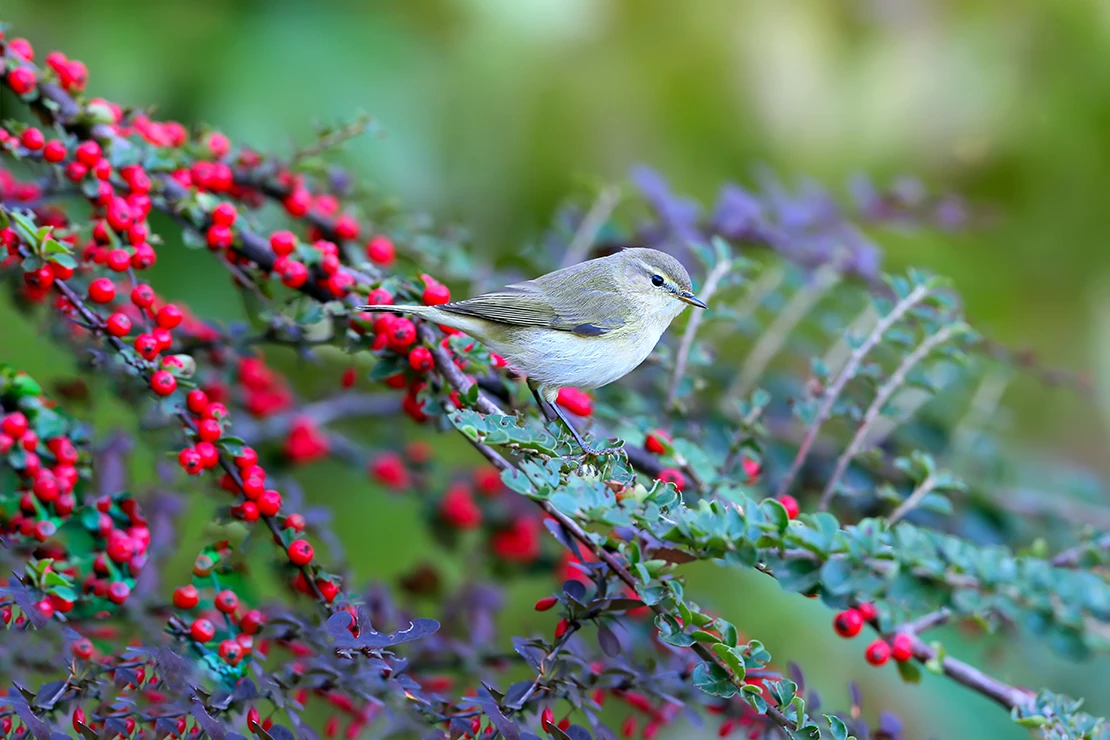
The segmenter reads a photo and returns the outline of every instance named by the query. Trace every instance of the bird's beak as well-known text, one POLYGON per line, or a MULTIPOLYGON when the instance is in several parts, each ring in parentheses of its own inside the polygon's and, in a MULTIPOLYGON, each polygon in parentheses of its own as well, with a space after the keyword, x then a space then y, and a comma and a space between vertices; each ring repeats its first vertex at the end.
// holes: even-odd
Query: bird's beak
POLYGON ((688 304, 702 309, 706 309, 707 305, 696 297, 694 294, 688 291, 681 291, 675 295, 678 299, 688 304))

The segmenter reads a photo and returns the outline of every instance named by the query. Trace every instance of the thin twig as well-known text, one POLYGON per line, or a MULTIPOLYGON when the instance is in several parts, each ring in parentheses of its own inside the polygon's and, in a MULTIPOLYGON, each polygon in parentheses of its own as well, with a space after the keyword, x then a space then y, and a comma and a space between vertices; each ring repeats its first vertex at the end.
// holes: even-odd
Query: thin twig
POLYGON ((743 396, 760 377, 770 362, 782 348, 792 332, 813 307, 839 283, 842 277, 834 268, 826 266, 817 272, 807 284, 797 290, 754 345, 745 362, 742 371, 726 392, 726 397, 743 396))
MULTIPOLYGON (((663 408, 670 409, 675 403, 680 382, 685 371, 689 356, 697 331, 704 316, 704 311, 696 311, 690 318, 684 331, 676 357, 675 364, 667 396, 663 408)), ((732 261, 728 259, 721 259, 713 268, 708 275, 700 297, 703 302, 708 303, 716 291, 720 282, 731 269, 732 261)))
POLYGON ((562 263, 564 267, 582 262, 598 235, 620 200, 621 191, 618 186, 610 185, 602 189, 595 201, 581 222, 568 246, 562 263))
MULTIPOLYGON (((926 358, 929 354, 963 328, 962 322, 948 324, 922 341, 913 351, 906 355, 900 364, 878 390, 850 442, 838 459, 819 501, 818 510, 825 510, 833 497, 837 486, 852 460, 859 452, 867 433, 896 392, 903 387, 909 372, 926 358)), ((921 491, 920 487, 914 493, 918 498, 911 497, 902 503, 891 519, 891 523, 915 506, 928 490, 921 491)), ((871 335, 876 337, 876 343, 881 337, 880 327, 876 325, 876 331, 871 335)), ((821 416, 811 426, 816 432, 821 416)), ((840 393, 838 388, 833 398, 840 393)), ((859 354, 859 360, 863 359, 863 354, 859 354)))
POLYGON ((907 498, 901 502, 897 508, 891 513, 887 519, 888 526, 892 526, 919 504, 921 500, 931 492, 936 482, 936 478, 930 473, 918 484, 907 498))
POLYGON ((887 331, 903 317, 912 308, 929 294, 930 288, 925 285, 918 285, 892 308, 890 312, 879 320, 871 332, 850 355, 841 371, 825 391, 823 400, 801 443, 790 468, 779 485, 776 496, 780 497, 788 492, 807 457, 824 423, 829 417, 836 402, 849 380, 855 376, 862 361, 880 342, 887 331))

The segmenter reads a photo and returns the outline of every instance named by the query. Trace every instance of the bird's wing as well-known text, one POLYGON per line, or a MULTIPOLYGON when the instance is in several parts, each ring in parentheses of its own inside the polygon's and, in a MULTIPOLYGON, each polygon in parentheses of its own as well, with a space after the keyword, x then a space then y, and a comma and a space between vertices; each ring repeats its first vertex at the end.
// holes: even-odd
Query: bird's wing
POLYGON ((623 326, 625 322, 612 308, 614 294, 606 291, 584 289, 576 291, 573 302, 553 299, 533 281, 527 281, 461 301, 438 306, 442 310, 514 326, 529 327, 542 327, 574 333, 583 336, 599 336, 623 326))

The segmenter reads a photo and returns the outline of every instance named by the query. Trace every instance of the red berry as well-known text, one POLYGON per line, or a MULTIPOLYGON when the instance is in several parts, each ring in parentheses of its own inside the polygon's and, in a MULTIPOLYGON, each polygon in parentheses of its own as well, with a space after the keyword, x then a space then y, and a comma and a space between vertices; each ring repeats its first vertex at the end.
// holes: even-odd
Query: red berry
POLYGON ((221 226, 229 227, 235 223, 238 215, 237 209, 230 203, 222 202, 213 209, 211 216, 214 224, 221 226))
POLYGON ((50 471, 42 470, 36 477, 32 489, 36 497, 43 502, 51 502, 56 500, 60 493, 59 485, 54 475, 50 471))
POLYGON ((874 604, 869 602, 865 602, 857 605, 856 608, 865 622, 870 622, 877 617, 877 610, 874 604))
POLYGON ((747 478, 747 483, 751 484, 756 482, 761 472, 761 467, 760 463, 748 457, 743 457, 742 466, 747 478))
POLYGON ((190 610, 196 606, 199 602, 199 593, 196 587, 190 583, 176 588, 173 593, 173 603, 176 608, 183 610, 190 610))
POLYGON ((306 189, 300 188, 294 188, 286 197, 283 202, 284 207, 289 215, 296 217, 301 217, 307 214, 312 202, 312 196, 306 189))
POLYGON ((191 623, 190 628, 190 635, 193 640, 201 643, 205 643, 211 640, 215 635, 215 628, 212 622, 205 618, 198 618, 191 623))
POLYGON ((216 224, 212 226, 207 230, 206 237, 207 243, 210 249, 215 250, 221 250, 230 248, 234 241, 234 234, 228 226, 216 224))
POLYGON ((207 394, 202 389, 194 389, 189 392, 186 397, 186 403, 188 410, 195 414, 201 414, 207 408, 209 401, 207 394))
POLYGON ((416 338, 416 328, 412 321, 405 318, 398 318, 390 325, 387 338, 389 346, 396 352, 404 352, 412 345, 416 338))
POLYGON ((7 42, 7 49, 19 57, 29 62, 34 60, 34 52, 33 47, 29 41, 20 37, 16 37, 7 42))
POLYGON ((131 260, 132 267, 137 270, 144 270, 154 265, 157 259, 157 255, 153 247, 146 243, 141 243, 136 245, 131 260))
POLYGON ((239 454, 234 457, 235 464, 241 469, 248 468, 257 464, 258 458, 257 452, 252 448, 248 446, 243 448, 239 454))
POLYGON ((422 346, 412 348, 412 350, 409 354, 409 363, 412 368, 418 372, 426 372, 430 370, 434 367, 434 362, 433 357, 429 349, 422 346))
POLYGON ((281 279, 283 284, 290 288, 296 289, 304 285, 308 277, 308 269, 304 264, 295 260, 288 260, 283 266, 281 273, 281 279))
POLYGON ((314 555, 314 551, 310 543, 303 539, 298 539, 291 543, 287 549, 287 553, 290 560, 294 565, 300 566, 304 566, 311 562, 314 555))
POLYGON ((49 262, 48 266, 52 273, 55 279, 62 280, 67 280, 71 278, 75 272, 74 268, 63 265, 57 262, 49 262))
POLYGON ((148 333, 143 333, 136 336, 134 342, 134 346, 137 352, 146 360, 152 360, 156 357, 160 350, 160 345, 153 335, 148 333))
POLYGON ((214 599, 214 604, 217 609, 222 612, 228 614, 235 612, 239 605, 239 598, 232 590, 226 589, 219 592, 214 599))
POLYGON ((541 611, 539 612, 547 611, 554 607, 559 601, 554 597, 545 597, 540 599, 536 602, 534 607, 536 611, 541 611))
POLYGON ((19 95, 24 95, 34 90, 37 82, 37 77, 35 73, 32 69, 25 67, 16 67, 8 72, 8 82, 14 92, 19 95))
POLYGON ((71 644, 71 651, 76 658, 86 660, 92 657, 94 649, 91 641, 86 638, 80 638, 71 644))
POLYGON ((257 504, 260 515, 265 516, 274 516, 279 512, 282 504, 282 498, 281 493, 273 489, 266 489, 263 493, 257 500, 257 504))
POLYGON ((130 207, 125 199, 118 197, 112 197, 108 203, 105 213, 105 218, 109 226, 118 233, 124 233, 132 223, 133 215, 130 207))
POLYGON ((104 304, 109 303, 114 300, 116 292, 115 287, 110 278, 96 278, 90 285, 88 294, 90 300, 96 303, 104 304))
POLYGON ((127 250, 122 248, 115 248, 108 252, 106 263, 107 267, 113 271, 118 272, 125 272, 130 266, 131 257, 127 250))
POLYGON ((868 646, 865 652, 865 658, 870 665, 880 666, 886 663, 891 655, 891 649, 889 644, 883 639, 877 639, 868 646))
POLYGON ((666 432, 662 430, 655 430, 647 435, 644 446, 646 451, 656 454, 661 455, 667 451, 663 441, 671 442, 671 436, 666 432))
POLYGON ((22 438, 27 431, 28 427, 28 418, 21 412, 17 411, 5 415, 0 422, 0 431, 14 440, 22 438))
POLYGON ((131 591, 130 587, 125 583, 121 581, 116 581, 109 584, 107 595, 109 600, 118 605, 124 603, 130 595, 131 591))
POLYGON ((849 609, 837 613, 834 619, 834 630, 842 637, 847 638, 851 638, 859 634, 864 624, 864 620, 858 611, 854 609, 849 609))
POLYGON ((181 450, 178 456, 179 465, 190 475, 195 475, 200 473, 204 468, 203 461, 199 452, 193 448, 186 448, 181 450))
POLYGON ((207 442, 214 442, 219 439, 222 433, 221 427, 218 421, 214 419, 203 419, 197 425, 197 434, 200 439, 207 442))
POLYGON ((78 145, 76 149, 75 154, 77 161, 90 168, 96 165, 101 158, 102 154, 100 145, 94 141, 85 141, 78 145))
POLYGON ((392 265, 395 259, 395 248, 393 244, 387 237, 381 236, 375 236, 369 240, 366 246, 366 252, 368 259, 376 264, 388 267, 392 265))
POLYGON ((182 323, 184 316, 182 310, 174 304, 167 304, 157 311, 156 320, 160 327, 168 330, 172 330, 182 323))
POLYGON ((65 145, 61 140, 51 140, 45 144, 43 151, 43 156, 45 160, 52 163, 56 163, 64 160, 66 156, 67 152, 65 145))
POLYGON ((685 477, 682 472, 674 468, 665 468, 658 474, 658 480, 666 482, 670 482, 674 484, 677 490, 681 491, 684 487, 686 483, 685 477))
POLYGON ((293 251, 296 245, 296 239, 293 233, 286 230, 273 232, 270 238, 270 244, 276 256, 286 256, 293 251))
POLYGON ((130 332, 132 325, 131 319, 124 314, 118 312, 113 314, 106 320, 106 329, 108 334, 112 336, 119 337, 125 336, 130 332))
POLYGON ((798 516, 800 512, 800 508, 796 499, 792 496, 787 494, 782 496, 778 499, 786 510, 789 519, 792 520, 798 516))
POLYGON ((359 225, 356 219, 352 216, 348 214, 343 214, 336 219, 333 228, 337 237, 341 239, 357 239, 359 234, 359 225))
POLYGON ((560 619, 556 627, 555 631, 554 636, 556 640, 560 639, 566 632, 569 626, 566 619, 560 619))
POLYGON ((390 452, 384 454, 377 458, 371 463, 370 470, 375 479, 389 487, 398 490, 408 486, 408 473, 401 457, 395 453, 390 452))
POLYGON ((428 281, 427 286, 423 292, 422 299, 425 305, 442 305, 450 302, 450 292, 448 288, 441 283, 428 281))
POLYGON ((560 389, 556 401, 561 406, 571 412, 579 416, 590 416, 593 411, 592 400, 587 393, 576 388, 569 387, 560 389))
POLYGON ((152 374, 150 383, 152 390, 157 394, 163 396, 167 396, 172 394, 176 390, 177 384, 176 378, 169 372, 165 370, 159 370, 152 374))
POLYGON ((286 517, 282 524, 282 529, 291 529, 297 532, 303 531, 306 525, 306 522, 302 514, 298 513, 292 513, 286 517))
POLYGON ((101 159, 92 169, 94 175, 98 180, 106 181, 111 177, 112 171, 112 167, 110 161, 106 159, 101 159))
POLYGON ((554 724, 554 714, 551 707, 545 707, 541 714, 541 725, 546 731, 548 726, 554 724))
POLYGON ((206 144, 213 157, 219 159, 226 155, 230 150, 231 145, 229 139, 224 134, 217 132, 213 132, 207 136, 206 144))
POLYGON ((901 662, 905 662, 913 658, 913 650, 914 640, 910 635, 903 633, 898 633, 891 639, 891 657, 896 661, 901 662))
POLYGON ((45 143, 45 138, 42 132, 37 128, 32 127, 24 130, 20 137, 20 140, 23 146, 30 150, 35 151, 42 149, 45 143))
POLYGON ((24 278, 25 284, 32 288, 45 291, 54 283, 55 276, 49 265, 45 264, 33 270, 25 273, 24 278))
POLYGON ((264 622, 263 614, 257 610, 249 610, 241 618, 239 624, 240 629, 245 633, 249 635, 256 634, 259 630, 264 622))
POLYGON ((482 517, 482 512, 475 502, 468 487, 456 484, 449 488, 441 502, 439 509, 442 519, 451 526, 460 529, 471 529, 480 525, 482 517))

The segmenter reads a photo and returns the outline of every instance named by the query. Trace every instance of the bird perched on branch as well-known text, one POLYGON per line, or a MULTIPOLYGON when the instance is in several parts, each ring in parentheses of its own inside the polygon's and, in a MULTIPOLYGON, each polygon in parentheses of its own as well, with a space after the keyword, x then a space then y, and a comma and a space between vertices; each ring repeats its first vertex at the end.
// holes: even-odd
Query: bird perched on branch
POLYGON ((377 305, 358 306, 357 310, 408 314, 461 331, 481 342, 489 350, 502 356, 511 367, 525 375, 543 414, 552 421, 552 409, 588 455, 612 451, 589 446, 555 401, 563 387, 596 388, 616 381, 643 363, 670 324, 687 305, 707 308, 693 293, 689 273, 677 259, 663 252, 646 248, 627 248, 610 255, 576 264, 535 278, 465 300, 435 306, 377 305))

